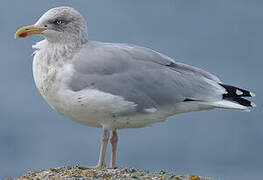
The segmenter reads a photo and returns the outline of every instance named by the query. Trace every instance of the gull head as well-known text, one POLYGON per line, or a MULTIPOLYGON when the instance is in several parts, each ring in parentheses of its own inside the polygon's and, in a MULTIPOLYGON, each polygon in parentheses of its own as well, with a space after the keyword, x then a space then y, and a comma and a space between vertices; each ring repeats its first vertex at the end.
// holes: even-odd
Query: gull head
POLYGON ((24 38, 31 35, 40 35, 44 37, 48 41, 54 43, 79 43, 83 44, 83 43, 87 42, 87 24, 85 20, 78 11, 70 7, 57 7, 49 10, 41 16, 39 20, 33 25, 25 26, 17 30, 15 34, 15 38, 24 38))

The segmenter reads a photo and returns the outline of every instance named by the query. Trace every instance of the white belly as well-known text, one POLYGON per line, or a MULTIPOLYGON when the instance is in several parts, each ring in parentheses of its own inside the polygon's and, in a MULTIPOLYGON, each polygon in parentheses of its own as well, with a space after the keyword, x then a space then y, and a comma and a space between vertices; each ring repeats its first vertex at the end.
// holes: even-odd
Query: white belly
POLYGON ((168 115, 164 116, 165 113, 161 112, 161 111, 145 113, 136 113, 136 104, 124 100, 124 99, 117 96, 92 89, 87 89, 79 92, 75 92, 68 90, 54 88, 54 92, 52 88, 46 93, 41 93, 51 107, 58 112, 67 117, 79 123, 90 126, 97 127, 102 127, 110 129, 135 128, 143 127, 156 122, 163 121, 168 115))

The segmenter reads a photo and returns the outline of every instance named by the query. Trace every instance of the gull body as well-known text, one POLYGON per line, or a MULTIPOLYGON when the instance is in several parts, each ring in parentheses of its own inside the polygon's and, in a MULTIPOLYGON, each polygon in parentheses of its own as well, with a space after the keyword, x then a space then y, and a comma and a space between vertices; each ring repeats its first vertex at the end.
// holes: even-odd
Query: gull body
MULTIPOLYGON (((169 101, 175 101, 167 91, 173 94, 171 90, 163 90, 164 81, 168 81, 166 85, 170 85, 169 79, 165 79, 158 74, 160 82, 155 82, 152 86, 164 92, 162 98, 166 97, 165 105, 161 106, 155 102, 148 100, 147 96, 142 99, 138 99, 138 101, 151 101, 140 103, 125 99, 122 90, 125 84, 130 84, 129 79, 116 89, 120 91, 113 94, 105 90, 110 87, 97 88, 96 83, 100 83, 92 71, 96 70, 97 63, 104 68, 104 65, 100 64, 103 60, 96 57, 104 53, 109 57, 114 55, 107 53, 108 49, 122 53, 123 50, 142 49, 163 58, 161 54, 148 49, 124 44, 116 44, 97 42, 88 42, 79 50, 73 53, 73 57, 64 58, 62 54, 64 48, 58 46, 54 47, 47 40, 42 40, 33 47, 38 49, 35 53, 33 64, 33 73, 36 85, 42 95, 51 107, 58 112, 71 119, 82 124, 90 126, 107 128, 111 130, 115 129, 143 127, 150 124, 161 121, 174 114, 190 111, 215 108, 212 105, 189 102, 183 102, 184 97, 179 97, 179 102, 169 105, 169 101), (92 73, 85 74, 77 72, 78 68, 84 68, 92 73), (82 60, 85 66, 76 67, 76 63, 81 63, 82 60), (143 107, 138 107, 140 105, 143 107)), ((101 78, 105 78, 103 81, 107 81, 107 86, 115 86, 114 77, 106 73, 106 75, 100 74, 101 78), (106 79, 107 78, 114 79, 111 81, 106 79)), ((144 71, 143 73, 136 76, 141 79, 137 83, 143 85, 148 79, 144 71)), ((157 64, 155 69, 144 70, 155 74, 160 72, 155 70, 161 65, 157 64)), ((165 67, 163 73, 169 73, 170 69, 165 67)), ((217 87, 219 92, 225 92, 223 88, 217 87)), ((135 68, 128 65, 127 69, 135 68)), ((125 73, 119 75, 125 77, 125 73)), ((130 91, 138 91, 131 88, 130 91)), ((161 98, 155 101, 163 101, 161 98)), ((157 91, 155 88, 150 90, 157 91)), ((136 92, 135 96, 140 95, 136 92)), ((139 65, 143 65, 141 62, 139 65)), ((130 63, 135 63, 131 61, 130 63)))
POLYGON ((243 98, 253 96, 253 93, 243 89, 223 84, 217 77, 201 69, 176 62, 169 57, 150 49, 129 44, 111 43, 88 41, 87 25, 83 17, 75 9, 68 7, 57 7, 46 12, 34 25, 23 27, 17 31, 16 37, 26 37, 33 34, 41 35, 46 38, 33 46, 36 50, 34 54, 33 67, 33 72, 35 83, 41 94, 47 102, 53 109, 76 122, 89 126, 103 128, 101 151, 97 168, 105 167, 105 153, 110 131, 112 131, 111 145, 112 149, 110 167, 116 166, 117 130, 125 128, 137 128, 144 127, 157 122, 163 121, 168 117, 180 113, 201 110, 219 108, 233 109, 249 111, 249 107, 255 106, 253 103, 243 98))

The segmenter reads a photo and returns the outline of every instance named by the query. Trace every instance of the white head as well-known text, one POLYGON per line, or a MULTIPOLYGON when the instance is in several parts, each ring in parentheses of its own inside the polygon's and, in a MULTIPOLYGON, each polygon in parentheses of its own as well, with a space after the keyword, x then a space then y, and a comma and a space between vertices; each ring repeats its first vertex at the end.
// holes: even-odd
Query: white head
POLYGON ((61 43, 65 44, 70 43, 80 43, 82 44, 87 42, 87 24, 83 17, 81 16, 79 12, 70 7, 57 7, 52 9, 51 9, 41 16, 39 20, 33 25, 27 26, 21 28, 16 32, 15 37, 18 38, 26 37, 30 35, 36 34, 44 36, 49 42, 54 43, 61 43))

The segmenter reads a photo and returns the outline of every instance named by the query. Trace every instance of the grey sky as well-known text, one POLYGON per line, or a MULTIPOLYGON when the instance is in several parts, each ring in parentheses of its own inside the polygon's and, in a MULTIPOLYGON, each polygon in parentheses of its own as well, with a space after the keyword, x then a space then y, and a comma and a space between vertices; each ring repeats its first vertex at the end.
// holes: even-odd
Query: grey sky
POLYGON ((85 127, 65 118, 52 110, 41 97, 34 85, 32 74, 32 45, 42 37, 32 37, 17 40, 13 38, 16 29, 24 25, 32 24, 47 10, 53 7, 64 5, 72 6, 79 11, 88 20, 89 30, 89 39, 102 41, 130 43, 148 47, 163 53, 179 61, 202 68, 216 75, 226 83, 249 89, 257 94, 254 100, 258 107, 250 113, 226 110, 219 110, 196 112, 177 115, 164 122, 142 129, 120 130, 119 135, 120 139, 118 149, 118 163, 120 167, 134 167, 155 170, 163 169, 173 171, 179 174, 195 174, 216 177, 226 180, 239 179, 257 179, 263 175, 263 133, 262 108, 263 100, 261 94, 263 90, 262 80, 263 14, 263 1, 255 0, 202 0, 198 1, 168 0, 136 1, 132 0, 60 1, 26 1, 2 0, 0 8, 1 39, 0 44, 0 80, 1 84, 0 119, 0 179, 9 176, 19 176, 28 171, 46 168, 77 164, 92 165, 96 163, 99 151, 100 129, 85 127))

